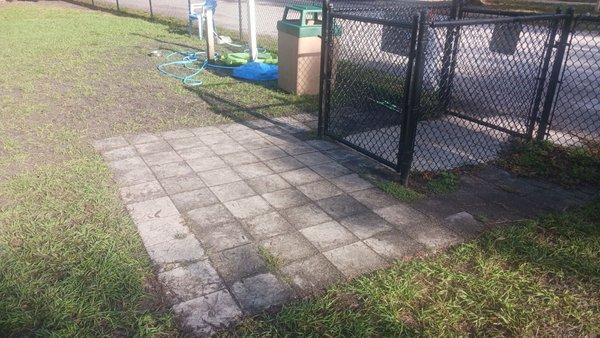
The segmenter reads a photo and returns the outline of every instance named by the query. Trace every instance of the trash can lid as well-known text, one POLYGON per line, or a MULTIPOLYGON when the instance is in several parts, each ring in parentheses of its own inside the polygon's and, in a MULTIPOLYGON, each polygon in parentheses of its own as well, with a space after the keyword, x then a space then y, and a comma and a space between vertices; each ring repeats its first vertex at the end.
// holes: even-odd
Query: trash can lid
POLYGON ((320 7, 312 5, 292 5, 290 6, 286 6, 284 10, 283 19, 277 23, 278 31, 282 31, 294 36, 301 37, 310 37, 319 36, 321 32, 322 19, 321 15, 322 11, 320 7), (299 14, 294 15, 294 19, 289 18, 289 14, 294 12, 299 14))

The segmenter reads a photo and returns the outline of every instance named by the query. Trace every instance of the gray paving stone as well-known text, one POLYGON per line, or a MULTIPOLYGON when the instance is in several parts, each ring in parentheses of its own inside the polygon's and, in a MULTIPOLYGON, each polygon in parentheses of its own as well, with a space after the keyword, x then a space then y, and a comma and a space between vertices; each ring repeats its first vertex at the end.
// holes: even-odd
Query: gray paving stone
POLYGON ((159 141, 157 142, 138 144, 136 144, 135 147, 138 152, 143 155, 154 153, 169 151, 173 150, 172 148, 167 142, 163 141, 159 141))
POLYGON ((240 224, 236 222, 237 223, 228 223, 207 229, 201 233, 195 232, 196 236, 200 241, 207 252, 211 253, 218 252, 245 244, 250 243, 251 240, 244 229, 242 228, 240 224))
POLYGON ((111 161, 119 160, 138 156, 136 151, 134 147, 132 146, 128 146, 119 148, 109 150, 103 153, 102 154, 102 155, 106 160, 111 161))
POLYGON ((117 174, 131 171, 132 170, 149 168, 141 157, 133 157, 109 162, 108 166, 117 174))
POLYGON ((150 182, 156 180, 155 176, 149 168, 146 167, 138 169, 134 169, 124 172, 116 173, 114 177, 115 180, 120 186, 125 187, 142 183, 146 182, 150 182))
POLYGON ((326 251, 332 249, 358 241, 358 238, 337 222, 335 221, 331 221, 326 223, 325 223, 302 229, 300 231, 304 237, 305 237, 321 251, 326 251))
POLYGON ((152 166, 164 164, 174 162, 180 162, 184 160, 174 151, 165 151, 167 152, 162 152, 143 155, 142 157, 147 164, 147 165, 152 166))
POLYGON ((259 149, 273 146, 274 145, 267 140, 263 138, 255 138, 257 139, 253 139, 243 140, 242 144, 241 144, 245 149, 250 150, 259 149))
POLYGON ((324 289, 334 283, 338 282, 342 277, 339 271, 322 255, 318 254, 292 263, 289 265, 282 268, 282 273, 289 278, 292 284, 297 288, 301 290, 306 294, 311 295, 319 291, 324 289))
POLYGON ((181 150, 189 148, 198 147, 204 147, 205 145, 198 136, 191 136, 191 137, 172 139, 168 140, 168 143, 171 145, 173 149, 177 150, 181 150))
POLYGON ((249 120, 243 121, 244 125, 254 129, 259 129, 270 128, 274 127, 273 123, 269 121, 262 119, 257 119, 255 120, 249 120))
POLYGON ((296 260, 301 259, 315 254, 318 252, 312 244, 299 233, 295 231, 269 238, 260 242, 260 245, 271 254, 281 260, 282 265, 286 265, 296 260))
POLYGON ((216 204, 209 206, 200 208, 192 210, 186 214, 191 222, 190 226, 194 232, 200 232, 204 231, 209 228, 215 227, 225 223, 230 223, 235 221, 235 219, 231 213, 221 204, 216 204))
POLYGON ((160 264, 183 262, 194 260, 198 260, 204 258, 204 251, 194 236, 186 236, 185 238, 179 239, 173 239, 150 246, 146 247, 149 255, 153 262, 160 264))
POLYGON ((191 129, 192 133, 197 136, 203 135, 218 134, 223 132, 218 128, 214 126, 204 126, 206 127, 202 127, 191 129))
POLYGON ((234 296, 240 304, 243 311, 249 314, 254 314, 275 306, 281 305, 292 297, 292 292, 289 286, 281 282, 272 273, 263 274, 243 279, 232 286, 232 292, 234 296))
POLYGON ((405 229, 412 226, 422 224, 428 224, 435 223, 435 220, 416 210, 412 208, 402 204, 397 204, 395 205, 374 210, 374 212, 386 220, 400 229, 405 229))
POLYGON ((474 237, 482 233, 484 229, 484 225, 480 222, 475 219, 472 215, 466 212, 459 212, 461 213, 454 214, 447 217, 443 220, 443 225, 447 227, 458 234, 466 238, 474 237))
POLYGON ((232 142, 213 144, 209 146, 214 153, 218 155, 224 155, 232 153, 241 152, 246 150, 238 143, 232 141, 232 142))
POLYGON ((194 190, 171 195, 171 199, 180 212, 184 213, 185 212, 202 207, 214 204, 218 202, 217 197, 207 188, 203 188, 194 190))
POLYGON ((278 173, 285 172, 298 169, 305 166, 300 162, 291 156, 287 156, 266 161, 265 164, 275 172, 278 173))
POLYGON ((112 137, 100 140, 97 140, 93 142, 93 147, 98 151, 106 151, 111 149, 124 147, 129 145, 127 141, 123 137, 119 136, 115 137, 112 137))
POLYGON ((367 208, 352 197, 348 195, 340 195, 320 200, 316 202, 323 210, 336 219, 338 219, 356 214, 367 211, 367 208))
POLYGON ((309 168, 300 168, 302 169, 291 170, 293 171, 284 172, 280 174, 283 178, 291 184, 297 186, 306 184, 317 181, 323 178, 317 174, 309 168))
POLYGON ((244 151, 233 153, 228 154, 221 156, 222 159, 231 166, 238 166, 246 164, 258 162, 259 160, 257 157, 245 150, 244 151))
POLYGON ((157 142, 161 140, 159 136, 153 134, 147 133, 140 133, 142 134, 130 135, 126 137, 130 144, 136 145, 137 144, 141 144, 148 143, 157 142))
POLYGON ((243 180, 236 172, 231 169, 227 168, 218 169, 209 171, 201 172, 198 174, 202 179, 206 185, 210 187, 238 181, 243 180))
POLYGON ((307 153, 294 156, 299 161, 307 166, 319 165, 324 164, 329 162, 333 162, 331 158, 319 152, 309 152, 311 153, 307 153))
POLYGON ((272 175, 263 176, 247 180, 248 185, 249 185, 259 194, 263 194, 280 190, 285 189, 291 187, 291 185, 277 174, 272 175))
POLYGON ((158 274, 158 278, 164 286, 164 290, 168 297, 175 303, 186 301, 212 293, 224 289, 226 286, 208 260, 201 261, 185 264, 180 264, 176 267, 170 270, 158 274))
POLYGON ((312 200, 314 201, 326 198, 343 194, 343 191, 331 183, 325 180, 321 180, 315 182, 300 186, 297 187, 299 190, 312 200))
POLYGON ((196 147, 189 148, 178 150, 177 152, 180 156, 180 157, 189 162, 196 159, 205 159, 217 156, 209 147, 205 146, 198 146, 196 147))
POLYGON ((360 202, 366 206, 371 209, 378 209, 399 204, 398 200, 388 194, 384 192, 378 188, 371 188, 369 189, 361 190, 350 193, 350 195, 360 202))
POLYGON ((353 160, 362 159, 362 156, 360 155, 355 151, 349 149, 343 148, 339 147, 341 148, 338 148, 322 152, 326 155, 333 158, 334 159, 340 161, 348 161, 353 160))
POLYGON ((351 174, 343 176, 331 179, 332 183, 338 187, 346 192, 351 192, 366 189, 373 188, 373 185, 367 181, 361 178, 356 174, 351 174))
POLYGON ((169 197, 161 197, 155 199, 134 203, 127 205, 127 208, 133 220, 137 223, 142 223, 150 220, 154 220, 172 216, 179 215, 179 213, 169 197))
POLYGON ((267 272, 267 266, 265 262, 254 244, 247 244, 210 255, 210 259, 224 281, 229 285, 234 283, 245 277, 259 274, 267 272))
POLYGON ((168 194, 175 194, 186 191, 194 190, 202 188, 206 186, 202 180, 194 174, 189 175, 173 177, 162 179, 160 181, 163 187, 168 194))
POLYGON ((217 126, 221 130, 226 133, 234 133, 242 131, 246 131, 250 130, 250 128, 242 124, 236 123, 228 123, 230 124, 225 124, 217 126))
POLYGON ((224 204, 235 217, 243 219, 252 217, 272 211, 271 207, 269 205, 261 196, 257 196, 250 197, 224 203, 224 204))
POLYGON ((241 318, 242 313, 238 306, 227 290, 222 290, 203 296, 178 304, 173 307, 173 311, 181 320, 183 327, 197 336, 208 336, 232 324, 241 318))
POLYGON ((242 130, 229 133, 230 137, 235 140, 239 143, 244 143, 249 140, 263 139, 262 136, 261 136, 251 129, 245 129, 247 130, 242 130))
POLYGON ((377 269, 385 267, 387 264, 384 259, 379 256, 365 244, 361 242, 355 242, 355 243, 340 247, 324 253, 325 257, 347 278, 353 278, 359 275, 373 271, 377 269))
POLYGON ((265 200, 271 204, 274 208, 279 209, 283 209, 302 205, 308 203, 309 199, 301 192, 294 188, 286 189, 264 194, 262 196, 265 200))
POLYGON ((284 151, 290 155, 294 156, 307 153, 316 151, 316 149, 311 147, 307 144, 300 142, 297 143, 295 142, 291 143, 279 144, 277 145, 284 150, 284 151))
POLYGON ((373 236, 379 233, 391 230, 393 229, 392 225, 376 214, 370 211, 366 212, 344 218, 339 222, 356 236, 361 239, 365 239, 373 236))
POLYGON ((168 131, 161 133, 161 135, 165 140, 170 140, 182 138, 186 138, 193 137, 194 135, 190 130, 186 129, 181 129, 177 130, 168 131))
POLYGON ((335 149, 339 147, 336 143, 324 140, 314 139, 316 140, 310 140, 305 142, 314 148, 323 151, 328 150, 335 149))
POLYGON ((198 136, 202 141, 204 144, 209 145, 213 145, 221 143, 230 143, 235 141, 226 134, 222 132, 218 132, 220 133, 215 133, 199 135, 198 136))
POLYGON ((352 173, 349 169, 339 164, 332 162, 321 164, 318 165, 310 166, 311 169, 323 177, 328 178, 333 178, 346 175, 352 173))
POLYGON ((221 168, 228 168, 227 164, 219 157, 215 156, 213 157, 201 158, 197 158, 186 161, 194 171, 201 173, 201 172, 212 171, 221 168))
POLYGON ((243 165, 238 166, 233 168, 243 179, 251 179, 257 177, 266 176, 275 173, 263 163, 254 163, 243 165))
POLYGON ((459 236, 450 230, 444 227, 431 224, 423 224, 410 227, 404 230, 407 234, 418 242, 426 246, 427 248, 436 250, 439 249, 443 249, 449 246, 460 243, 462 240, 459 236))
POLYGON ((248 184, 243 181, 236 181, 238 182, 228 183, 223 185, 215 186, 210 188, 217 197, 221 202, 226 202, 239 199, 256 195, 256 193, 252 190, 248 184))
POLYGON ((291 208, 281 211, 282 216, 288 220, 296 229, 301 229, 315 225, 327 222, 332 220, 332 218, 320 208, 316 205, 311 203, 299 207, 291 208))
POLYGON ((166 193, 158 181, 154 180, 154 181, 147 182, 121 188, 120 193, 123 200, 126 204, 143 201, 156 198, 161 197, 166 195, 166 193))
POLYGON ((177 176, 183 176, 188 175, 193 173, 192 169, 186 162, 182 161, 180 162, 174 162, 162 164, 160 165, 152 166, 151 169, 159 179, 177 176))
POLYGON ((408 259, 416 255, 424 250, 423 246, 402 232, 396 230, 382 233, 380 233, 363 241, 374 251, 385 258, 391 261, 396 260, 408 259))
POLYGON ((260 240, 289 232, 294 229, 289 222, 278 213, 276 212, 273 212, 262 215, 246 220, 244 224, 246 228, 255 240, 260 240))
POLYGON ((185 225, 181 215, 174 215, 158 219, 140 222, 136 222, 138 232, 143 241, 144 245, 147 247, 164 242, 176 239, 182 239, 192 235, 189 230, 185 225))
POLYGON ((266 147, 262 147, 264 148, 250 150, 252 154, 253 154, 262 161, 267 161, 288 156, 289 155, 279 148, 275 146, 270 146, 266 147))

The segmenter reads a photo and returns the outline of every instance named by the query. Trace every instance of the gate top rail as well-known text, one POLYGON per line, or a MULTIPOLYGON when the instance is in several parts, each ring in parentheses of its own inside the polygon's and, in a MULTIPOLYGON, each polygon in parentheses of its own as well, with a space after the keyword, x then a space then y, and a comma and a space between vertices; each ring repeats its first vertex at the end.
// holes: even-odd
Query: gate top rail
POLYGON ((432 27, 446 27, 465 26, 487 24, 505 23, 522 22, 541 20, 560 19, 566 18, 570 15, 567 14, 548 14, 546 15, 533 15, 510 17, 505 18, 477 19, 470 19, 447 21, 443 21, 433 22, 429 25, 432 27))
POLYGON ((331 11, 331 17, 334 18, 343 19, 368 23, 385 25, 386 26, 391 26, 403 28, 410 28, 413 26, 411 23, 394 20, 362 16, 358 15, 348 14, 342 13, 338 13, 331 11))
POLYGON ((463 11, 469 13, 483 14, 494 15, 507 16, 511 17, 520 16, 526 16, 535 15, 538 13, 532 12, 517 11, 505 10, 492 9, 476 6, 467 6, 469 5, 461 7, 463 11))
POLYGON ((595 22, 600 22, 600 16, 591 15, 590 13, 585 13, 587 14, 580 14, 576 16, 577 21, 578 20, 581 20, 595 22))

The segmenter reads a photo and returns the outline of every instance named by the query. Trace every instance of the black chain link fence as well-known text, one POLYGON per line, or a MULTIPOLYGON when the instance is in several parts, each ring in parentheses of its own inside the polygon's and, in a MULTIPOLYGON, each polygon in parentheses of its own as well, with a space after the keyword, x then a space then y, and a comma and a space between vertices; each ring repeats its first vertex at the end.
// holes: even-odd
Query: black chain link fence
POLYGON ((325 39, 323 60, 320 131, 400 171, 405 179, 411 169, 419 171, 437 171, 494 160, 516 139, 548 139, 563 145, 597 144, 600 126, 599 115, 600 88, 595 84, 600 73, 599 33, 600 19, 588 17, 573 17, 572 12, 540 15, 465 7, 456 0, 452 2, 397 2, 333 1, 326 5, 325 39))

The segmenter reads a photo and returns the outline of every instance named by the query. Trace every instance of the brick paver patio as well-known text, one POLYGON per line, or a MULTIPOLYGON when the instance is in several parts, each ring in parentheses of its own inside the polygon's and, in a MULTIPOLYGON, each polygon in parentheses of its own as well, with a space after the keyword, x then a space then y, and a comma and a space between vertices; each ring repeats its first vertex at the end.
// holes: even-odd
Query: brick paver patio
MULTIPOLYGON (((122 197, 171 300, 174 311, 188 330, 199 335, 209 334, 247 314, 252 314, 283 303, 295 297, 313 293, 335 282, 355 277, 389 265, 393 261, 458 243, 481 232, 484 227, 468 213, 447 207, 442 201, 428 200, 413 208, 389 196, 357 174, 367 168, 386 170, 357 153, 335 143, 321 140, 306 140, 301 136, 315 121, 309 116, 297 119, 285 118, 268 121, 261 120, 210 127, 171 131, 160 134, 143 134, 109 138, 95 142, 95 146, 108 162, 121 189, 122 197)), ((470 198, 458 198, 459 210, 464 210, 475 197, 461 192, 470 198)))

